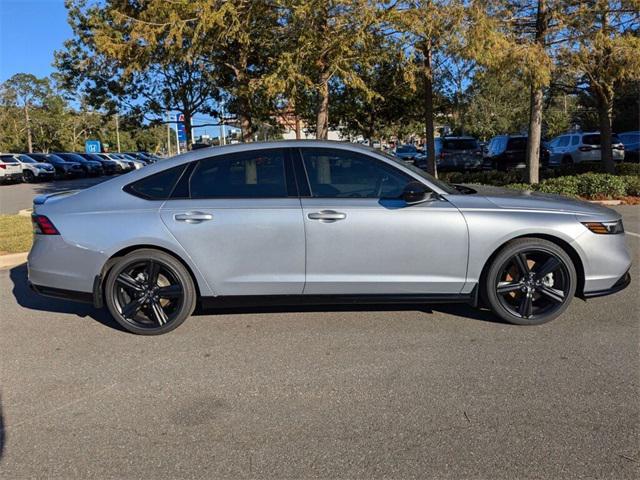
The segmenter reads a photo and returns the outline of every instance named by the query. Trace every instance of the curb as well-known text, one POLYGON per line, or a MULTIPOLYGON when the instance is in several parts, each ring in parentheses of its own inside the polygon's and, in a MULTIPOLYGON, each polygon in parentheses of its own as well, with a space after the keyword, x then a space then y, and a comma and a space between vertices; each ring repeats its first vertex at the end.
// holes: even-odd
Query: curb
POLYGON ((589 203, 593 203, 602 205, 607 206, 617 206, 622 204, 622 200, 588 200, 589 203))
POLYGON ((24 252, 20 253, 10 254, 4 255, 0 255, 0 269, 4 269, 11 268, 24 263, 27 261, 28 252, 24 252))
POLYGON ((18 215, 28 217, 30 217, 33 211, 33 209, 23 209, 18 212, 18 215))

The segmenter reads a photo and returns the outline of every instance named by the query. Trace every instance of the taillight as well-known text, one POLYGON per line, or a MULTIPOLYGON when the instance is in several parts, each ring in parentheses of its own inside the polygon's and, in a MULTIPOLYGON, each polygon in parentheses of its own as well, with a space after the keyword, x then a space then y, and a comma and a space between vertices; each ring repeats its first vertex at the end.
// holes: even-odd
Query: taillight
POLYGON ((32 222, 35 234, 50 235, 59 235, 58 231, 51 221, 45 215, 40 215, 32 214, 32 222))
POLYGON ((6 169, 6 165, 4 164, 0 164, 0 169, 6 169))

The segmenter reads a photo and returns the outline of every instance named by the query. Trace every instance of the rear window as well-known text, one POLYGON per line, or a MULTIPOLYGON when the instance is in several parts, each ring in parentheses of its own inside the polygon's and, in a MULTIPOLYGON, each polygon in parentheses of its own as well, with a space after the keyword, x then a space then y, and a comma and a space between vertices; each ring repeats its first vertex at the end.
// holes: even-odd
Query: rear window
POLYGON ((8 156, 8 155, 6 156, 1 156, 0 159, 2 162, 7 163, 18 163, 16 159, 12 156, 8 156))
POLYGON ((477 140, 471 139, 443 139, 442 144, 442 148, 445 150, 474 150, 479 148, 477 140))
POLYGON ((525 137, 515 137, 513 138, 509 138, 508 141, 506 150, 518 150, 516 151, 522 150, 522 151, 526 150, 527 138, 525 137))
MULTIPOLYGON (((582 140, 583 144, 590 145, 601 145, 601 138, 600 134, 587 134, 589 135, 584 135, 582 140)), ((612 137, 612 144, 621 143, 620 139, 617 134, 613 134, 612 137)))
POLYGON ((186 166, 182 165, 168 169, 149 176, 128 185, 123 189, 127 192, 135 196, 149 200, 166 200, 171 194, 175 186, 186 166))

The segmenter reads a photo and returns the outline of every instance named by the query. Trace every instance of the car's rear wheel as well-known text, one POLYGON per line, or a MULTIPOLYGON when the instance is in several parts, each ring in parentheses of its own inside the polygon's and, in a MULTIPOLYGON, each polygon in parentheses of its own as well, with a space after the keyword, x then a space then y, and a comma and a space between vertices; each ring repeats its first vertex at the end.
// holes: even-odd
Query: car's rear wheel
POLYGON ((130 332, 146 335, 155 335, 169 332, 184 322, 194 311, 196 300, 196 293, 192 278, 182 263, 165 252, 149 249, 142 249, 133 252, 119 259, 109 271, 105 284, 105 302, 111 314, 118 323, 130 332))
POLYGON ((35 177, 32 171, 30 170, 24 170, 23 173, 23 178, 26 183, 32 183, 35 181, 35 177))
POLYGON ((560 247, 554 243, 543 239, 524 238, 513 241, 497 254, 489 268, 483 284, 485 297, 490 307, 497 316, 510 323, 522 325, 538 325, 555 319, 567 309, 576 291, 577 279, 576 269, 569 255, 560 247))

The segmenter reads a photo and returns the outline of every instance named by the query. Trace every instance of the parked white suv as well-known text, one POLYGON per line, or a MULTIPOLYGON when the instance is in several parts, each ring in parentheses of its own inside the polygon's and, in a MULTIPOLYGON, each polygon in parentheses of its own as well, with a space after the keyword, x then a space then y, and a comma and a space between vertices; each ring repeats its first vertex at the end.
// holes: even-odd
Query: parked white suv
POLYGON ((0 157, 0 182, 5 183, 12 181, 21 181, 23 177, 22 176, 22 168, 20 163, 16 160, 12 154, 2 154, 0 157))
MULTIPOLYGON (((550 151, 550 164, 568 164, 592 161, 601 161, 601 145, 600 132, 576 132, 572 133, 563 134, 555 138, 547 144, 550 151)), ((618 136, 614 134, 612 136, 612 147, 613 159, 621 162, 624 158, 624 146, 618 136)))
POLYGON ((18 161, 22 169, 22 175, 25 182, 31 182, 48 180, 52 180, 55 175, 55 168, 51 164, 39 162, 25 154, 12 154, 13 158, 18 161))

